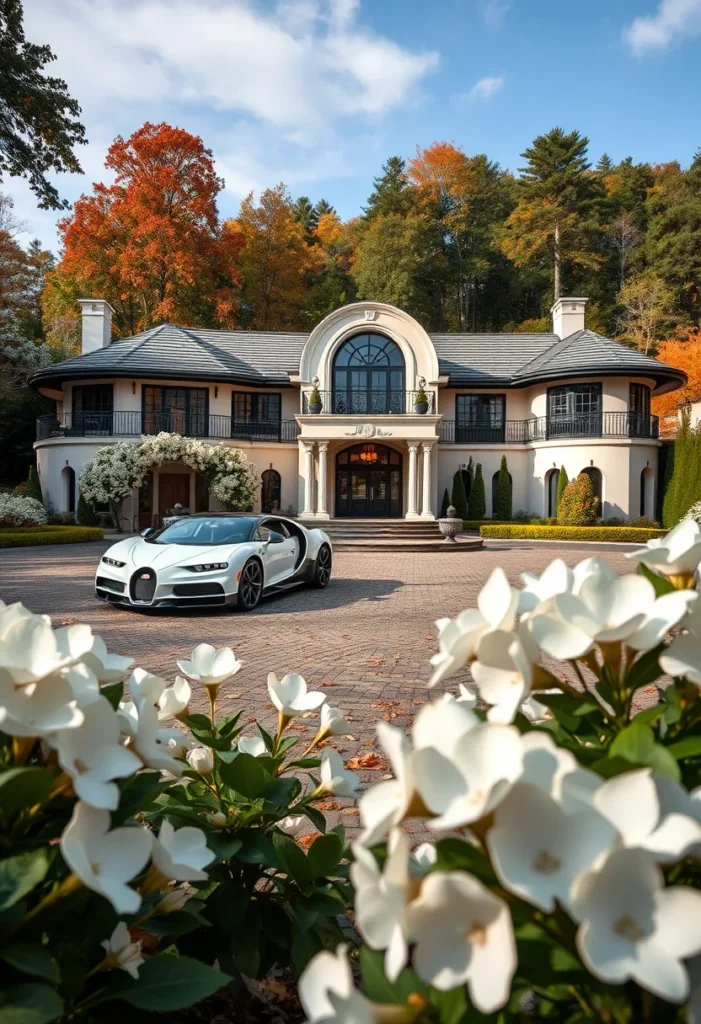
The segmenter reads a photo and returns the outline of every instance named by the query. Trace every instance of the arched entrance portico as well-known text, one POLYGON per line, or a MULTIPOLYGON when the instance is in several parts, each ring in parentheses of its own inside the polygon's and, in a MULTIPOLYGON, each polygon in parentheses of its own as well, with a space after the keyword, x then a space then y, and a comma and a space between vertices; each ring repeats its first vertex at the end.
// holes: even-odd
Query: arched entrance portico
POLYGON ((379 518, 399 518, 403 515, 402 502, 402 457, 398 451, 381 444, 367 443, 352 446, 339 452, 336 458, 335 513, 336 517, 379 518))

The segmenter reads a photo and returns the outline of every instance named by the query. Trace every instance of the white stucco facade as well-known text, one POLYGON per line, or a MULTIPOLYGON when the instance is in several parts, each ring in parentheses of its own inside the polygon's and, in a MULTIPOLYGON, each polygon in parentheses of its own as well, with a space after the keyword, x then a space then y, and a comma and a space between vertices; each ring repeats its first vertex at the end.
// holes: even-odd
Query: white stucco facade
MULTIPOLYGON (((512 480, 512 507, 539 515, 551 515, 551 474, 564 466, 570 479, 584 470, 598 470, 603 517, 634 518, 641 514, 654 516, 659 444, 650 417, 632 419, 633 385, 649 396, 658 384, 651 376, 623 373, 557 377, 524 386, 457 386, 441 364, 431 338, 409 314, 381 303, 360 302, 335 311, 313 330, 303 345, 296 372, 285 386, 233 383, 223 373, 219 381, 185 378, 173 368, 173 377, 124 374, 71 377, 70 364, 61 385, 39 389, 56 400, 56 422, 43 427, 35 446, 43 494, 58 512, 75 508, 81 472, 99 447, 155 432, 161 422, 148 411, 154 398, 194 408, 194 394, 201 412, 197 430, 187 431, 195 419, 183 417, 180 428, 169 405, 170 428, 241 449, 257 468, 260 478, 270 469, 280 476, 272 492, 276 507, 312 520, 352 514, 367 501, 362 514, 430 520, 438 516, 445 489, 450 495, 454 474, 471 460, 482 465, 488 517, 492 515, 492 481, 505 454, 512 480), (596 414, 567 437, 552 428, 552 387, 578 394, 582 387, 596 393, 596 414), (392 369, 348 369, 346 377, 338 377, 339 353, 365 334, 390 342, 392 369), (339 380, 374 382, 373 372, 381 381, 399 381, 386 408, 361 411, 337 400, 339 380), (238 424, 236 409, 274 409, 279 425, 276 436, 258 438, 260 423, 238 424), (479 395, 480 409, 494 396, 491 425, 483 431, 460 419, 466 395, 479 395), (84 411, 99 393, 109 412, 84 411), (322 397, 321 412, 310 409, 310 393, 315 386, 322 397), (422 389, 428 399, 428 411, 415 408, 422 389)), ((148 493, 129 498, 121 509, 125 528, 135 529, 162 516, 165 495, 187 495, 191 507, 205 501, 192 469, 167 465, 154 472, 148 493), (179 473, 188 475, 188 483, 173 478, 179 473)), ((88 342, 94 347, 99 328, 91 305, 88 342)))

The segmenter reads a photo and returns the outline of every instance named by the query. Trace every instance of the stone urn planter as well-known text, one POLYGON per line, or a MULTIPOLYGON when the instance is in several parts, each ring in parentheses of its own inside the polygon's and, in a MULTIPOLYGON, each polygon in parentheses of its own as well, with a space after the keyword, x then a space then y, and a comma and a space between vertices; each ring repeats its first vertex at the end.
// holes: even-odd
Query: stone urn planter
POLYGON ((453 545, 457 544, 456 535, 463 530, 463 520, 457 516, 455 507, 451 505, 447 510, 447 516, 444 518, 439 518, 438 523, 440 531, 444 538, 444 543, 453 545))
POLYGON ((427 394, 419 392, 416 396, 414 404, 414 409, 417 414, 425 414, 428 412, 429 404, 427 394))
POLYGON ((322 400, 321 395, 318 389, 318 378, 314 378, 313 382, 313 388, 308 397, 308 409, 309 413, 316 415, 321 413, 322 409, 322 400))

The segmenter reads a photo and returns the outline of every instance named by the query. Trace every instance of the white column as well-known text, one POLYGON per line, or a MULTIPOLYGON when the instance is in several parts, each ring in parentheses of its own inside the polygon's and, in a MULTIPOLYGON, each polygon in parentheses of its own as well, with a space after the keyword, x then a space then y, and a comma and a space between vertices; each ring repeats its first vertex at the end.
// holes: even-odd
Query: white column
POLYGON ((409 457, 408 478, 406 519, 415 519, 419 518, 417 508, 417 461, 418 443, 410 443, 408 445, 409 457))
POLYGON ((318 442, 318 489, 316 518, 325 519, 330 518, 327 508, 327 458, 328 442, 318 442))
POLYGON ((432 489, 431 480, 432 443, 422 443, 423 455, 423 467, 422 508, 420 518, 433 521, 435 517, 431 509, 431 493, 432 489))
POLYGON ((314 442, 303 442, 304 454, 304 507, 299 518, 314 518, 313 501, 314 473, 314 442))

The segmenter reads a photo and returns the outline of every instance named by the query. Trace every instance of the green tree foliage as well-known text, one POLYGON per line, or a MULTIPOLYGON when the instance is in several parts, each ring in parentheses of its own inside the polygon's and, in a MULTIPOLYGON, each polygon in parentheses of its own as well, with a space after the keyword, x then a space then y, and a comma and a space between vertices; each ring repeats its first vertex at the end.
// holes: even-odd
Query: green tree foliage
POLYGON ((674 441, 673 453, 668 460, 669 476, 663 500, 662 514, 664 527, 670 529, 684 518, 690 507, 701 500, 701 427, 693 428, 690 423, 690 415, 688 410, 684 410, 681 424, 674 441))
POLYGON ((677 163, 661 174, 648 199, 649 225, 646 246, 647 262, 675 293, 682 311, 697 321, 701 315, 701 149, 696 154, 688 171, 682 172, 677 163))
POLYGON ((99 524, 98 518, 94 510, 92 503, 88 502, 80 492, 77 508, 76 519, 78 524, 82 526, 95 526, 99 524))
POLYGON ((579 526, 587 526, 595 524, 599 510, 599 502, 594 493, 591 480, 587 474, 581 473, 577 478, 569 483, 565 489, 558 507, 558 525, 579 526))
POLYGON ((397 155, 389 158, 383 166, 381 175, 373 179, 373 190, 368 199, 364 212, 368 219, 378 216, 386 216, 392 214, 406 216, 411 211, 414 201, 413 191, 407 179, 405 161, 397 155))
POLYGON ((48 179, 47 172, 83 173, 72 147, 86 142, 84 128, 79 120, 80 106, 69 94, 66 83, 60 78, 47 76, 44 68, 56 58, 49 46, 30 43, 25 38, 23 26, 23 10, 21 0, 0 0, 0 181, 4 174, 26 177, 42 208, 60 209, 68 206, 48 179))
POLYGON ((314 208, 314 215, 318 224, 322 216, 329 214, 336 215, 336 208, 325 199, 321 198, 316 204, 314 208))
POLYGON ((508 470, 506 455, 502 455, 497 484, 495 508, 493 510, 493 517, 499 520, 509 521, 512 516, 512 488, 510 476, 508 470))
POLYGON ((457 517, 464 520, 468 518, 468 504, 464 484, 462 470, 458 469, 454 475, 450 502, 456 510, 457 517))
POLYGON ((310 239, 317 227, 319 216, 316 209, 307 196, 301 196, 291 204, 291 211, 295 220, 302 225, 307 235, 310 239))
POLYGON ((475 520, 483 519, 486 511, 486 495, 481 463, 477 463, 468 506, 468 520, 475 520))
POLYGON ((561 504, 562 497, 568 485, 569 481, 568 474, 563 464, 560 469, 558 477, 556 496, 556 503, 555 514, 559 517, 560 502, 561 504))
POLYGON ((447 511, 450 504, 450 500, 449 495, 447 487, 444 492, 441 504, 440 513, 440 518, 445 518, 447 515, 447 511))
POLYGON ((26 496, 43 503, 43 499, 42 490, 36 466, 33 464, 30 468, 27 484, 26 492, 26 496))

